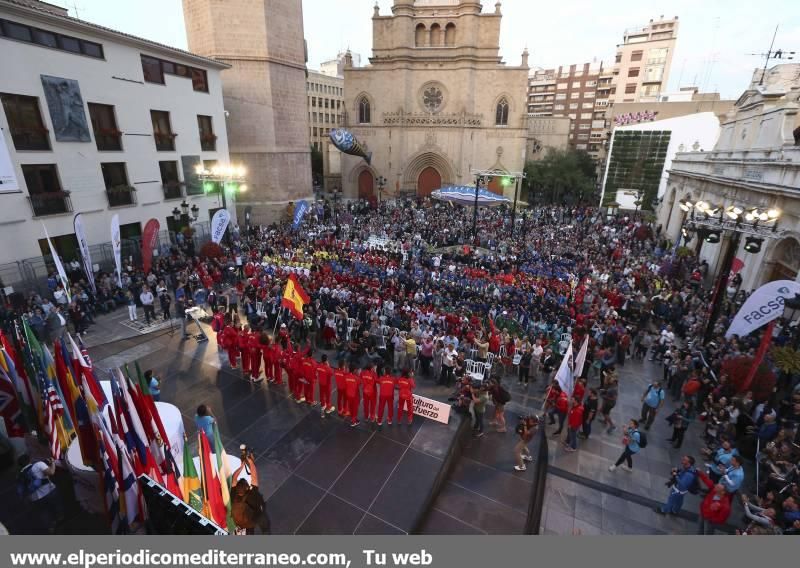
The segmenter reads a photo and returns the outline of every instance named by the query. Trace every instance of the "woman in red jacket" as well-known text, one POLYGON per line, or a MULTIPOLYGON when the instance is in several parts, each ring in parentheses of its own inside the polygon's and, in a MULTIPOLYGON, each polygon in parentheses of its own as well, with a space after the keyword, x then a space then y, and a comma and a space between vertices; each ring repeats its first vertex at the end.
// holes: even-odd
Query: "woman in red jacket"
POLYGON ((222 340, 223 348, 227 351, 231 368, 236 370, 237 366, 238 352, 238 331, 235 319, 232 325, 226 326, 223 331, 222 340))
POLYGON ((266 332, 261 332, 259 339, 260 356, 263 360, 265 378, 270 382, 274 381, 273 369, 272 354, 273 352, 270 337, 266 332))
POLYGON ((701 503, 698 528, 698 534, 704 535, 709 534, 714 534, 715 527, 725 524, 731 511, 731 502, 732 494, 728 493, 722 484, 716 484, 710 479, 706 473, 699 469, 697 471, 699 479, 709 488, 709 492, 701 503))
POLYGON ((241 357, 243 374, 248 377, 250 373, 250 358, 249 341, 250 335, 248 325, 243 325, 238 333, 237 342, 237 346, 241 357))
POLYGON ((260 369, 262 356, 261 345, 261 335, 257 330, 252 330, 248 336, 248 347, 250 364, 251 378, 252 382, 260 382, 262 379, 260 375, 260 369))

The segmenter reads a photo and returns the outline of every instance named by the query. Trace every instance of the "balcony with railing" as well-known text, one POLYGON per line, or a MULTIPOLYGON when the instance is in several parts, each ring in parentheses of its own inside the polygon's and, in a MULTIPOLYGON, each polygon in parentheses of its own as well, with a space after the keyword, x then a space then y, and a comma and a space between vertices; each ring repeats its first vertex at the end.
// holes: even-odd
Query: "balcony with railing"
POLYGON ((72 212, 72 205, 69 191, 58 191, 56 192, 48 192, 32 194, 28 198, 34 217, 40 217, 63 214, 72 212))
POLYGON ((11 134, 14 145, 17 150, 50 150, 49 133, 48 129, 42 127, 22 130, 11 129, 11 134))
POLYGON ((118 185, 106 189, 107 200, 110 208, 131 206, 136 204, 136 188, 126 185, 118 185))
POLYGON ((122 132, 116 129, 99 129, 94 131, 95 140, 98 151, 122 151, 122 146, 121 142, 122 132))
POLYGON ((178 134, 171 133, 155 132, 154 137, 157 151, 175 151, 175 139, 178 134))

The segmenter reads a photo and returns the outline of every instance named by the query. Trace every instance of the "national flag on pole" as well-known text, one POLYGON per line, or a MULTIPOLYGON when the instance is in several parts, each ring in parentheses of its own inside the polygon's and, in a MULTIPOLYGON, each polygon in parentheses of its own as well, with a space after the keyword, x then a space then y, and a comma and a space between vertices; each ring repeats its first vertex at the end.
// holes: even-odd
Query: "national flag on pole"
POLYGON ((12 380, 3 365, 3 356, 0 354, 0 416, 4 422, 6 431, 9 437, 20 437, 24 436, 25 432, 24 422, 15 387, 12 380))
POLYGON ((555 378, 558 382, 562 390, 571 396, 574 387, 573 364, 573 354, 572 343, 570 343, 557 372, 555 378))
POLYGON ((227 528, 229 533, 233 534, 236 528, 232 518, 231 501, 230 495, 232 471, 230 467, 228 457, 221 440, 217 423, 213 423, 215 452, 219 476, 221 481, 222 497, 223 503, 226 508, 226 514, 227 528))
POLYGON ((61 459, 61 441, 59 437, 59 420, 61 415, 63 415, 63 405, 62 407, 52 385, 47 388, 43 395, 44 430, 47 436, 50 454, 54 461, 61 459))
POLYGON ((303 320, 303 307, 310 302, 310 298, 303 289, 298 280, 295 274, 290 274, 289 279, 284 290, 281 305, 289 310, 296 319, 303 320))
POLYGON ((28 431, 35 426, 37 422, 37 414, 34 405, 35 400, 31 386, 25 374, 24 366, 18 352, 4 334, 0 331, 0 341, 3 345, 0 349, 0 367, 6 373, 15 389, 21 414, 22 424, 28 431))
POLYGON ((121 534, 125 532, 126 526, 125 518, 122 514, 120 501, 119 467, 113 443, 102 421, 99 417, 95 423, 95 437, 98 441, 98 452, 100 460, 100 467, 99 471, 102 484, 105 506, 111 527, 112 534, 121 534))
POLYGON ((574 377, 579 378, 582 376, 585 363, 587 355, 589 338, 588 333, 583 342, 578 354, 575 359, 574 370, 574 377))
POLYGON ((215 522, 219 527, 227 527, 227 511, 222 499, 222 489, 218 472, 212 460, 210 445, 208 438, 201 429, 199 433, 199 448, 201 472, 201 476, 204 498, 202 511, 203 515, 215 522))
POLYGON ((201 482, 195 467, 193 457, 188 442, 184 439, 183 458, 183 474, 180 481, 180 488, 184 502, 194 509, 199 512, 203 512, 203 494, 201 486, 201 482))

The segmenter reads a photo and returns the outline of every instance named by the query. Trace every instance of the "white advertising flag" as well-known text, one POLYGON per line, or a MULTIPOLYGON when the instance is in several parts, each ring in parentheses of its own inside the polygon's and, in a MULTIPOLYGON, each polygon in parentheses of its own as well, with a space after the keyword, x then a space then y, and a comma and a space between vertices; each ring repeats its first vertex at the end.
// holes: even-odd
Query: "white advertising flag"
POLYGON ((75 214, 73 225, 74 225, 74 231, 78 242, 83 264, 84 271, 86 275, 92 291, 96 294, 96 289, 94 277, 93 266, 87 240, 86 241, 85 230, 82 221, 82 213, 75 214))
POLYGON ((572 394, 574 384, 573 369, 573 353, 572 344, 571 342, 563 358, 555 377, 563 391, 570 395, 572 394))
POLYGON ((0 193, 9 192, 16 192, 20 190, 13 162, 12 162, 4 134, 0 130, 0 193))
POLYGON ((42 226, 49 246, 50 252, 58 274, 65 291, 68 300, 71 301, 70 286, 61 260, 50 238, 45 225, 42 222, 42 226))
POLYGON ((725 335, 726 339, 736 335, 744 337, 763 326, 783 315, 785 298, 794 298, 795 294, 800 294, 800 283, 787 280, 780 280, 767 283, 759 288, 750 295, 734 318, 725 335))
POLYGON ((117 275, 118 283, 120 287, 122 286, 121 275, 121 239, 119 219, 118 213, 112 216, 111 225, 111 238, 114 258, 117 275))
POLYGON ((213 216, 211 224, 211 238, 214 243, 219 244, 230 221, 230 213, 225 209, 220 209, 213 216))
POLYGON ((587 355, 588 347, 588 335, 587 335, 580 349, 578 354, 575 359, 574 372, 574 377, 581 378, 587 355))

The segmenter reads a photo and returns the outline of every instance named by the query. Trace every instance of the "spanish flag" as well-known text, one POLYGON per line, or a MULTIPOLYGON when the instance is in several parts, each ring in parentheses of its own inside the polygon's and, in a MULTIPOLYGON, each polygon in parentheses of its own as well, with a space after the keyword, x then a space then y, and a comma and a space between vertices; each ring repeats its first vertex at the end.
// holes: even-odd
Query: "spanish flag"
POLYGON ((282 299, 281 305, 289 310, 296 319, 303 320, 303 306, 310 303, 310 299, 299 283, 295 274, 291 274, 285 288, 282 299))

